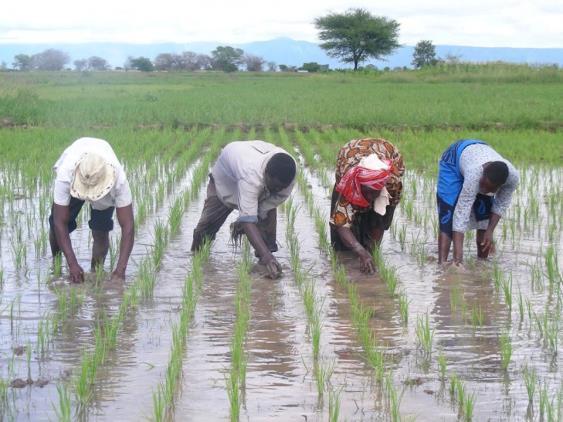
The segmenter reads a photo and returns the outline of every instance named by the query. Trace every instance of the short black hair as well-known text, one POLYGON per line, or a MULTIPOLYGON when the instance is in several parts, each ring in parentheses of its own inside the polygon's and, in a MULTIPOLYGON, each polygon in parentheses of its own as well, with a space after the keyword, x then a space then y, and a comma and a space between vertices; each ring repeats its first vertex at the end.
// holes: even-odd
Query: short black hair
POLYGON ((271 177, 274 178, 286 186, 289 186, 294 179, 296 174, 296 166, 295 161, 289 154, 285 153, 276 153, 271 157, 266 166, 265 172, 271 177))
POLYGON ((502 186, 506 181, 508 177, 509 172, 508 167, 506 163, 501 161, 496 161, 488 163, 485 168, 483 174, 493 185, 498 186, 502 186))

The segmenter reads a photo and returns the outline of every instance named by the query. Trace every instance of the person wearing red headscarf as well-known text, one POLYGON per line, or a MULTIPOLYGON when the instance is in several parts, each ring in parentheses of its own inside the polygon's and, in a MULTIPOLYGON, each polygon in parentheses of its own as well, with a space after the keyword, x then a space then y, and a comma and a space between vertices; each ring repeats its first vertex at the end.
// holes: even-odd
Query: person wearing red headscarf
POLYGON ((365 138, 350 141, 339 150, 336 169, 336 182, 332 193, 330 222, 332 247, 338 251, 353 250, 359 258, 361 271, 371 273, 375 271, 375 264, 372 257, 373 249, 381 243, 384 231, 390 228, 395 208, 399 201, 402 190, 402 178, 404 167, 402 156, 394 145, 384 139, 365 138))

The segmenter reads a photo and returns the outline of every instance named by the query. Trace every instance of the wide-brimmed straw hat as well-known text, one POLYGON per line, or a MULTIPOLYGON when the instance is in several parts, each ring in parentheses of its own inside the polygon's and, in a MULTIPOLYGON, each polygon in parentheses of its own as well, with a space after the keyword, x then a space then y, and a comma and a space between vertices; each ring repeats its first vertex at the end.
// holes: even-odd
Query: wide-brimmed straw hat
POLYGON ((85 153, 77 163, 75 169, 71 186, 71 196, 75 197, 79 199, 93 202, 100 199, 110 192, 116 181, 116 171, 114 167, 98 154, 92 153, 85 153))

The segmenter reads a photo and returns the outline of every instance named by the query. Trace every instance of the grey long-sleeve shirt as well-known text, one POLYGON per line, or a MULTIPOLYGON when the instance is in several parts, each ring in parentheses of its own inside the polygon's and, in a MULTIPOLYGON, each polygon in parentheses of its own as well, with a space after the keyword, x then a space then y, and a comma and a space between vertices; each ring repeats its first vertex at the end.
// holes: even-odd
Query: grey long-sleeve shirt
POLYGON ((215 184, 218 197, 222 203, 231 208, 239 210, 238 222, 255 222, 266 217, 268 211, 277 207, 289 197, 295 182, 295 178, 289 186, 277 193, 269 192, 266 187, 264 177, 266 166, 271 157, 277 153, 287 153, 286 151, 272 144, 259 140, 252 141, 234 141, 224 147, 211 171, 215 184))
POLYGON ((461 155, 459 165, 461 174, 464 178, 464 183, 455 208, 453 219, 453 231, 460 232, 466 232, 470 227, 472 208, 473 204, 478 193, 480 193, 479 186, 479 182, 483 173, 483 164, 493 161, 502 161, 506 163, 509 170, 509 174, 507 180, 496 193, 493 203, 492 212, 501 216, 505 213, 510 204, 513 193, 517 186, 519 181, 519 176, 518 172, 510 162, 504 158, 488 145, 478 144, 474 144, 465 148, 461 155))

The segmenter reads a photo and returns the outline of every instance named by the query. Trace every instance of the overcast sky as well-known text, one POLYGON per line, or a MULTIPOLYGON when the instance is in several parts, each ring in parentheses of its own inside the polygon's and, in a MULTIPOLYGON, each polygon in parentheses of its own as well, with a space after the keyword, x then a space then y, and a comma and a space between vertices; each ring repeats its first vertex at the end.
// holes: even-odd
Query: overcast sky
POLYGON ((159 0, 148 2, 141 0, 103 0, 87 1, 65 0, 4 0, 0 11, 0 43, 123 42, 135 43, 216 41, 223 43, 241 43, 283 37, 318 42, 313 20, 317 17, 332 12, 341 12, 352 7, 362 7, 374 14, 392 18, 400 23, 400 43, 411 45, 422 39, 430 39, 436 44, 515 47, 563 47, 563 0, 540 0, 530 1, 508 0, 380 0, 358 1, 318 0, 199 0, 159 0))

